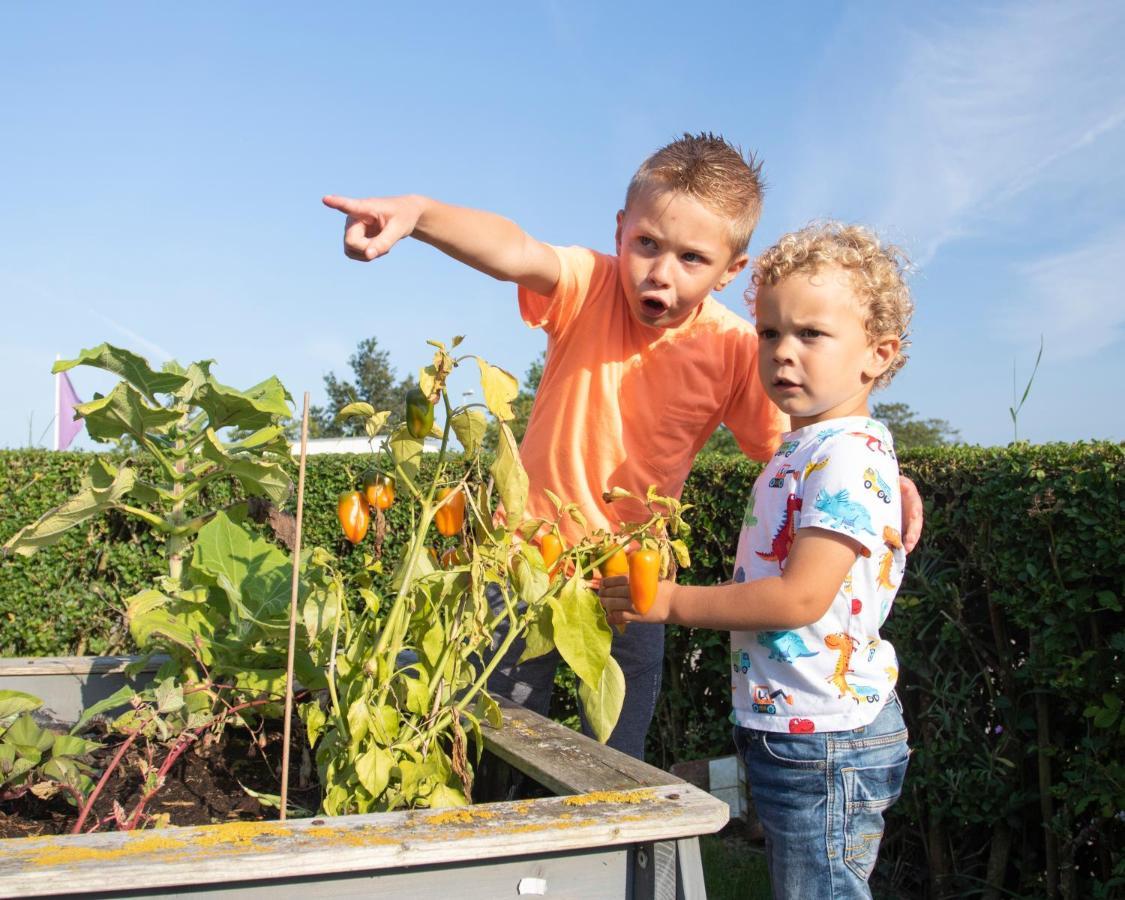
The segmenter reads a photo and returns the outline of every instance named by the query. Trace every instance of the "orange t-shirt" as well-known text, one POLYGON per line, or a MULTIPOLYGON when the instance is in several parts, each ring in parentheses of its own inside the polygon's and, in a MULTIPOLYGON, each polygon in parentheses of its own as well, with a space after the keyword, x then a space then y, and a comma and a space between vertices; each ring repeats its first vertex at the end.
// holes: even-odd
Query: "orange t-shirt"
MULTIPOLYGON (((757 377, 757 336, 752 325, 709 296, 683 324, 671 329, 644 326, 630 315, 619 279, 617 258, 579 247, 555 248, 561 267, 560 280, 548 297, 519 288, 520 313, 529 326, 543 328, 548 336, 546 363, 520 453, 531 485, 526 515, 553 519, 556 510, 543 491, 548 488, 566 502, 576 502, 593 527, 615 530, 620 522, 644 519, 644 509, 633 503, 605 504, 601 492, 615 485, 643 495, 653 483, 661 495, 679 497, 696 454, 721 422, 729 427, 746 455, 762 461, 770 457, 778 442, 782 424, 779 411, 767 397, 757 377)), ((563 530, 577 530, 567 519, 563 530)))

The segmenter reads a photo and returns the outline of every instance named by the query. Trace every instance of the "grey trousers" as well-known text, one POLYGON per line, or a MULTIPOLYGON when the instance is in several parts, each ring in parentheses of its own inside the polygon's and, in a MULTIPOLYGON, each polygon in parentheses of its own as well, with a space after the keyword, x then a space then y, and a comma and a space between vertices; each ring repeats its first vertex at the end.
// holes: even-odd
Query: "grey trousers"
MULTIPOLYGON (((664 625, 631 622, 623 635, 614 628, 611 652, 624 673, 626 692, 620 717, 607 745, 643 761, 646 734, 653 716, 661 684, 664 649, 664 625)), ((524 650, 524 640, 517 639, 489 678, 488 689, 544 716, 548 715, 555 674, 562 657, 555 651, 517 665, 517 661, 524 650)), ((494 610, 503 604, 498 585, 489 585, 488 598, 494 610)), ((506 619, 493 638, 497 647, 507 634, 506 619)), ((583 733, 593 736, 583 716, 583 733)))

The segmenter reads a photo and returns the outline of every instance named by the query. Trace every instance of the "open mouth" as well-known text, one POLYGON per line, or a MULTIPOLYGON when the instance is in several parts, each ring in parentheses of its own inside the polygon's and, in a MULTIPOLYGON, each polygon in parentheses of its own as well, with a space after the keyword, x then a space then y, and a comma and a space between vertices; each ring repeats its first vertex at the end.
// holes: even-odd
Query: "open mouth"
POLYGON ((780 389, 794 389, 800 387, 797 382, 784 378, 775 378, 773 382, 774 386, 780 389))
POLYGON ((642 297, 640 301, 640 307, 642 312, 646 317, 653 318, 657 318, 665 314, 668 309, 668 305, 660 299, 653 297, 642 297))

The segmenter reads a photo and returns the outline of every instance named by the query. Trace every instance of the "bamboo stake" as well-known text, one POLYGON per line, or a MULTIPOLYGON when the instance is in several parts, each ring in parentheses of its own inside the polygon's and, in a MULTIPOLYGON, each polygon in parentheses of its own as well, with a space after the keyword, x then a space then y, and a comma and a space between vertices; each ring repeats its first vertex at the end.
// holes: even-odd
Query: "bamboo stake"
POLYGON ((280 820, 285 821, 287 816, 288 784, 292 710, 293 704, 293 675, 301 545, 304 489, 308 435, 309 393, 304 393, 300 444, 298 486, 294 544, 292 552, 293 564, 292 570, 287 661, 285 688, 285 706, 283 722, 283 743, 280 800, 280 820))

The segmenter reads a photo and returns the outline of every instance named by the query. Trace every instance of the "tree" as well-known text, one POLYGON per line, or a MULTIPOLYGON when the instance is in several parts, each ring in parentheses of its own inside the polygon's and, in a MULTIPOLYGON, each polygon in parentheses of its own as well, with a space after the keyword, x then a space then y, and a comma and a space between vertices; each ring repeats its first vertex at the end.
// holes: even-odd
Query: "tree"
POLYGON ((960 441, 960 432, 951 426, 948 421, 940 419, 919 419, 909 405, 904 403, 877 403, 872 406, 872 417, 883 422, 891 432, 898 451, 925 447, 943 446, 960 441))
POLYGON ((335 421, 337 413, 349 403, 362 400, 369 403, 377 410, 391 410, 389 424, 392 429, 404 419, 405 394, 414 384, 414 379, 409 377, 399 380, 389 361, 389 352, 379 349, 377 337, 371 337, 361 341, 348 361, 355 381, 339 380, 334 373, 325 374, 324 381, 328 402, 326 406, 314 406, 310 408, 310 437, 356 436, 364 434, 362 420, 350 419, 340 424, 335 421))

